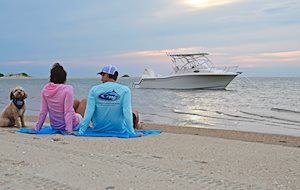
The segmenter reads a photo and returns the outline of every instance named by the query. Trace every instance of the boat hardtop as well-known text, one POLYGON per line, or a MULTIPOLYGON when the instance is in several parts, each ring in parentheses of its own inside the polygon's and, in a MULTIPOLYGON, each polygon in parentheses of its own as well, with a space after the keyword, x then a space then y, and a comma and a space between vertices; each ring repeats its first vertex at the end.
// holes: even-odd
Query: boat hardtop
POLYGON ((213 63, 210 61, 208 57, 207 58, 208 53, 195 53, 175 54, 167 54, 170 58, 171 56, 171 60, 173 63, 173 69, 175 74, 192 73, 221 73, 234 72, 236 71, 238 67, 236 66, 220 68, 215 67, 213 63))

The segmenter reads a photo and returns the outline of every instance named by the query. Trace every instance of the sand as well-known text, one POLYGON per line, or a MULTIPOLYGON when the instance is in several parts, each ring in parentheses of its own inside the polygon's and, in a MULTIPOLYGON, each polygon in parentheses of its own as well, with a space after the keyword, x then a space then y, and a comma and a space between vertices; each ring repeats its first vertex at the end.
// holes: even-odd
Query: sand
MULTIPOLYGON (((184 128, 169 126, 144 124, 144 129, 155 128, 163 130, 163 134, 130 139, 93 137, 82 137, 55 135, 38 136, 19 133, 14 129, 0 128, 0 149, 0 189, 136 189, 300 189, 300 158, 299 137, 273 135, 221 130, 184 128)), ((26 117, 26 125, 32 125, 33 117, 26 117)))

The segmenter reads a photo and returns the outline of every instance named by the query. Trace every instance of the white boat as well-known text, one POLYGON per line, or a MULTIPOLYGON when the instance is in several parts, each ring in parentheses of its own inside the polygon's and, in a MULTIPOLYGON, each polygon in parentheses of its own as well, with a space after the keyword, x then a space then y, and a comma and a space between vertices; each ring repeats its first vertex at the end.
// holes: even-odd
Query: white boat
POLYGON ((170 56, 173 63, 173 72, 167 76, 163 76, 156 74, 153 70, 149 69, 145 69, 143 74, 139 82, 135 82, 134 85, 135 88, 163 89, 225 89, 228 84, 238 75, 242 72, 236 72, 237 66, 221 68, 216 68, 212 63, 207 57, 208 53, 191 53, 187 54, 166 54, 170 56))

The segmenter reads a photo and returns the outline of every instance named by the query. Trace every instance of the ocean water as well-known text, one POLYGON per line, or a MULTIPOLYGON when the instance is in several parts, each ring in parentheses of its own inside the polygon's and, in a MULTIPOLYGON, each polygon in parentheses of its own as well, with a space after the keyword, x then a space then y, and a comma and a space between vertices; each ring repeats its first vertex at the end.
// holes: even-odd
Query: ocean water
MULTIPOLYGON (((149 123, 164 124, 181 126, 224 129, 289 135, 300 136, 300 78, 256 77, 252 77, 248 78, 240 76, 233 80, 225 90, 166 90, 144 89, 132 89, 132 83, 139 78, 122 78, 117 81, 131 88, 132 92, 132 102, 135 109, 139 110, 142 122, 149 123)), ((38 115, 40 103, 40 93, 43 87, 48 81, 48 79, 0 79, 0 109, 2 110, 9 101, 9 94, 11 89, 18 85, 22 86, 28 94, 26 115, 38 115)), ((92 86, 100 83, 100 79, 68 79, 67 84, 73 85, 74 89, 74 97, 80 99, 84 98, 92 86)))

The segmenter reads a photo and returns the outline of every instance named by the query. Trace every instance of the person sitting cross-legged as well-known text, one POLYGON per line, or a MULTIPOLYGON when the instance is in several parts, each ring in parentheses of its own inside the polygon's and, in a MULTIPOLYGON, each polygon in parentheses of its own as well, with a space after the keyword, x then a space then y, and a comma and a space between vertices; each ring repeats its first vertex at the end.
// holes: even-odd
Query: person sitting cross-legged
POLYGON ((117 78, 118 74, 117 68, 113 65, 106 65, 99 73, 97 73, 101 75, 101 80, 103 83, 92 87, 89 92, 86 102, 86 106, 82 104, 86 101, 85 100, 81 101, 82 103, 81 107, 78 112, 82 112, 84 116, 83 120, 79 125, 79 134, 84 134, 89 126, 90 122, 92 121, 91 130, 99 132, 120 133, 124 133, 135 134, 134 128, 138 125, 138 120, 139 116, 137 111, 132 112, 131 99, 131 92, 129 88, 123 85, 116 83, 117 78))

